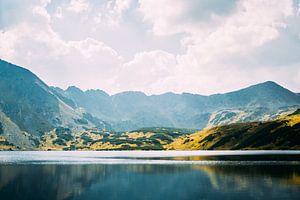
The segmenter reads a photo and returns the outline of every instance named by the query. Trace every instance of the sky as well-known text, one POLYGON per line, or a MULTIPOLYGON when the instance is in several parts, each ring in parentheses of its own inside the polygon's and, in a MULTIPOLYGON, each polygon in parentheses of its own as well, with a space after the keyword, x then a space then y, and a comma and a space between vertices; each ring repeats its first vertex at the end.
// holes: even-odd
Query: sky
POLYGON ((101 89, 111 94, 123 91, 141 91, 147 94, 160 94, 166 92, 173 92, 177 93, 188 92, 206 95, 231 91, 269 80, 274 81, 295 92, 300 92, 300 0, 156 0, 0 0, 0 58, 29 69, 36 74, 49 85, 65 88, 74 85, 84 90, 89 89, 101 89))

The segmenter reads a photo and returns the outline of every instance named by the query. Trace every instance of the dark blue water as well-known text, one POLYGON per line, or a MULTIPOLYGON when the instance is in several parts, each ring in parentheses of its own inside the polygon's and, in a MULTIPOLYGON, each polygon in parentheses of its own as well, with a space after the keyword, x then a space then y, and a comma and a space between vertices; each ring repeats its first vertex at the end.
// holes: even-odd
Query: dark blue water
MULTIPOLYGON (((107 200, 118 199, 126 200, 155 199, 171 200, 200 199, 295 199, 299 200, 300 194, 300 166, 298 162, 288 161, 282 162, 278 161, 270 162, 242 161, 226 162, 228 161, 208 162, 204 161, 181 163, 177 161, 173 163, 161 161, 151 162, 148 160, 140 162, 127 161, 124 159, 120 162, 109 162, 105 164, 104 160, 98 163, 86 163, 82 162, 74 163, 46 162, 33 162, 31 157, 28 162, 14 162, 10 163, 3 160, 5 156, 0 157, 0 162, 2 158, 2 164, 0 164, 0 200, 10 199, 65 200, 71 200, 103 199, 107 200)), ((15 160, 15 156, 11 156, 11 160, 15 160)))

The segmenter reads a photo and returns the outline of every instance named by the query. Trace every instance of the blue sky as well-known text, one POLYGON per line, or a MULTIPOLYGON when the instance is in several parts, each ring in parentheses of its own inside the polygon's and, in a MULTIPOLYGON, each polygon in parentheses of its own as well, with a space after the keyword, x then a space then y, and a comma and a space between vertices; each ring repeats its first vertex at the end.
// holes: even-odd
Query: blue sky
POLYGON ((0 0, 0 58, 28 68, 38 75, 48 84, 65 88, 71 85, 75 85, 83 89, 102 89, 112 94, 117 92, 131 90, 142 91, 148 94, 157 94, 170 91, 178 93, 187 92, 206 94, 221 93, 237 89, 268 80, 273 80, 293 91, 300 92, 300 5, 298 0, 274 0, 270 1, 258 0, 164 0, 157 1, 150 0, 0 0))

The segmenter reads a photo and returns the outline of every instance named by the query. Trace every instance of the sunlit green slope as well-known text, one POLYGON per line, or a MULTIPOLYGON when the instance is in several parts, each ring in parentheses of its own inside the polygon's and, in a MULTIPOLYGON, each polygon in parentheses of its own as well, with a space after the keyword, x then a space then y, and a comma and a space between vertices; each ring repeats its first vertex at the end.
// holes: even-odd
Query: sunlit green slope
POLYGON ((229 125, 221 126, 203 130, 190 135, 184 136, 165 146, 166 149, 187 150, 219 150, 258 149, 300 149, 300 111, 298 110, 294 113, 287 116, 278 118, 277 120, 265 122, 239 123, 229 125))

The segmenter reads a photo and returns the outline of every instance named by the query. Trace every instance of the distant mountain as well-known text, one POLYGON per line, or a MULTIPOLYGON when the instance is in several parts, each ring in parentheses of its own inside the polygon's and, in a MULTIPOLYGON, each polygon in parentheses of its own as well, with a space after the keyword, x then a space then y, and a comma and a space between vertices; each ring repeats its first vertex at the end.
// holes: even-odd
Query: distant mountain
POLYGON ((175 140, 171 143, 165 146, 166 149, 173 150, 237 150, 246 149, 265 150, 278 149, 282 150, 287 149, 300 149, 300 110, 298 110, 292 114, 280 118, 276 120, 264 122, 258 122, 238 123, 216 127, 209 129, 205 129, 196 133, 184 136, 175 140))
POLYGON ((8 142, 15 144, 18 146, 32 147, 36 145, 32 141, 37 140, 45 133, 59 127, 63 127, 72 130, 97 127, 100 128, 105 128, 106 124, 100 120, 95 120, 90 114, 82 112, 82 110, 75 107, 73 102, 62 95, 58 95, 56 91, 49 87, 35 75, 28 70, 9 63, 0 59, 0 118, 1 136, 5 136, 8 142))
POLYGON ((272 81, 268 81, 266 82, 251 86, 247 88, 243 89, 237 91, 224 94, 213 95, 209 96, 210 100, 220 106, 225 105, 229 107, 260 107, 276 108, 285 106, 290 105, 299 105, 299 97, 294 93, 272 81))
POLYGON ((223 94, 218 94, 207 96, 185 93, 181 94, 167 93, 160 95, 154 95, 148 96, 141 92, 123 92, 111 96, 100 90, 91 90, 83 91, 73 86, 65 90, 55 88, 56 91, 67 98, 72 100, 78 107, 82 107, 88 112, 112 124, 113 128, 120 131, 137 129, 144 127, 151 127, 155 126, 189 128, 196 128, 200 129, 208 126, 212 126, 236 122, 243 122, 274 119, 274 118, 285 112, 293 112, 300 104, 300 96, 286 89, 274 82, 270 81, 251 86, 247 88, 232 92, 223 94))

